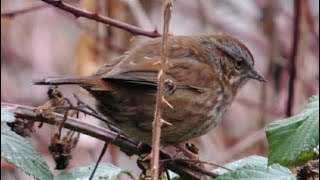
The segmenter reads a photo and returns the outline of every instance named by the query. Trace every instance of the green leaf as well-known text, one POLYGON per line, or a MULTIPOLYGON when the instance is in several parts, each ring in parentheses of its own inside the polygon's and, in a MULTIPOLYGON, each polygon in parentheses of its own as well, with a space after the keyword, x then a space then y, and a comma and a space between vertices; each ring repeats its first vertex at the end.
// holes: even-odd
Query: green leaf
POLYGON ((9 109, 5 108, 1 108, 1 122, 14 122, 15 120, 14 114, 11 112, 7 110, 9 109))
POLYGON ((319 144, 319 97, 314 95, 310 100, 303 111, 299 114, 289 118, 282 120, 273 122, 268 125, 266 133, 269 145, 269 152, 268 156, 269 160, 268 164, 278 163, 285 166, 289 167, 302 165, 316 156, 316 152, 314 150, 319 144))
MULTIPOLYGON (((85 167, 75 168, 70 170, 66 170, 62 172, 57 176, 56 175, 55 180, 68 180, 72 179, 83 180, 88 180, 94 168, 95 164, 93 164, 85 167)), ((116 180, 121 173, 122 175, 122 170, 119 168, 111 164, 104 163, 100 163, 94 175, 94 180, 105 179, 116 180)))
POLYGON ((31 144, 25 139, 13 132, 6 128, 1 128, 1 157, 4 158, 7 162, 11 163, 26 173, 33 176, 37 179, 46 180, 52 180, 53 176, 50 171, 48 166, 38 153, 35 150, 31 144))
POLYGON ((292 180, 296 179, 294 175, 292 174, 290 170, 277 164, 274 164, 268 167, 267 162, 267 158, 259 156, 251 156, 240 160, 230 163, 224 166, 234 171, 231 172, 221 168, 217 168, 217 169, 213 171, 221 175, 216 179, 219 180, 231 180, 235 179, 242 180, 261 180, 265 179, 267 180, 271 179, 292 180))

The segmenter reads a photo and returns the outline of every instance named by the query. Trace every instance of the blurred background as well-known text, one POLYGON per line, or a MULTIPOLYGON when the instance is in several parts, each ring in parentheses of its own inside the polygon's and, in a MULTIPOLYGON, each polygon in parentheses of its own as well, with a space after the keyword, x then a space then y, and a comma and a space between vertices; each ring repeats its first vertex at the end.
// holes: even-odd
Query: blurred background
MULTIPOLYGON (((264 130, 265 125, 274 120, 285 118, 288 98, 288 85, 290 74, 294 26, 294 0, 289 0, 175 0, 170 28, 170 32, 175 35, 192 35, 208 33, 224 33, 234 36, 246 44, 254 56, 257 69, 267 78, 268 82, 263 84, 251 80, 240 92, 235 101, 225 115, 222 122, 217 128, 205 135, 192 141, 200 150, 200 159, 211 162, 222 164, 250 155, 256 154, 266 156, 267 148, 264 130)), ((83 18, 76 18, 71 14, 37 0, 1 0, 1 101, 37 107, 47 101, 47 87, 33 86, 32 80, 48 76, 61 75, 89 75, 107 61, 123 53, 139 42, 145 41, 149 37, 134 36, 128 32, 83 18)), ((293 114, 298 113, 309 97, 319 93, 319 0, 303 0, 300 5, 301 11, 300 18, 300 33, 297 53, 295 89, 293 108, 293 114)), ((92 11, 142 28, 146 30, 162 30, 163 4, 162 0, 64 0, 72 5, 88 11, 92 11)), ((72 152, 73 157, 68 168, 84 166, 96 162, 104 143, 88 136, 81 135, 79 144, 72 152)), ((47 162, 54 174, 60 173, 55 168, 54 162, 48 151, 52 126, 46 125, 40 129, 36 129, 36 133, 32 134, 30 140, 47 162)), ((115 146, 109 146, 106 154, 103 158, 102 162, 110 162, 117 166, 130 171, 137 177, 140 171, 136 164, 137 157, 128 157, 115 146)), ((1 179, 33 179, 2 160, 1 159, 1 179)), ((91 104, 93 100, 85 91, 77 87, 68 86, 60 88, 66 97, 72 98, 72 92, 77 93, 84 100, 91 104)), ((87 116, 81 118, 87 122, 102 126, 100 122, 87 116)))

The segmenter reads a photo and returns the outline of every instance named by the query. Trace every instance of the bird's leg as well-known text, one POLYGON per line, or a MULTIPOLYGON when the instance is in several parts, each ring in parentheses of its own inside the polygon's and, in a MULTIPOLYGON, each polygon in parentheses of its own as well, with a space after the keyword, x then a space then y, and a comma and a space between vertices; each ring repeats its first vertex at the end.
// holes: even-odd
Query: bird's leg
POLYGON ((152 157, 152 152, 153 154, 151 147, 145 144, 146 143, 139 142, 139 145, 138 143, 137 148, 141 153, 138 159, 137 158, 137 163, 138 167, 142 170, 141 177, 141 179, 145 179, 149 177, 151 177, 150 166, 151 159, 152 157))
MULTIPOLYGON (((190 143, 185 143, 187 144, 180 144, 175 147, 182 152, 185 156, 192 160, 198 161, 200 162, 199 159, 199 150, 195 145, 190 143)), ((204 168, 202 169, 206 169, 203 163, 198 163, 197 163, 199 167, 204 168)))
POLYGON ((177 149, 181 151, 184 155, 190 159, 195 160, 199 160, 199 149, 193 144, 187 143, 185 144, 179 144, 175 146, 177 149))

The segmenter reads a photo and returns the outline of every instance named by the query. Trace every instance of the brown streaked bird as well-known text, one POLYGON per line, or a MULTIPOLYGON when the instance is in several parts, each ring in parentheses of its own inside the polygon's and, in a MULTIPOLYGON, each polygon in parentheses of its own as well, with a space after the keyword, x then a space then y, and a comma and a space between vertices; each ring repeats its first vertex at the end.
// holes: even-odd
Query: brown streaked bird
MULTIPOLYGON (((168 65, 166 71, 166 79, 171 81, 175 86, 175 91, 166 94, 165 99, 174 107, 165 106, 162 117, 171 124, 162 126, 161 146, 174 145, 205 134, 216 126, 221 120, 223 115, 232 102, 241 87, 250 79, 261 81, 266 81, 254 68, 254 58, 246 46, 235 38, 225 35, 214 35, 187 36, 169 36, 168 41, 168 65)), ((109 121, 120 128, 127 135, 139 141, 151 144, 152 138, 152 124, 154 117, 158 72, 160 65, 161 38, 157 38, 145 42, 132 49, 130 52, 110 61, 90 76, 84 77, 55 77, 34 81, 39 85, 51 85, 74 84, 81 86, 92 94, 96 101, 96 107, 100 113, 107 117, 109 121)))

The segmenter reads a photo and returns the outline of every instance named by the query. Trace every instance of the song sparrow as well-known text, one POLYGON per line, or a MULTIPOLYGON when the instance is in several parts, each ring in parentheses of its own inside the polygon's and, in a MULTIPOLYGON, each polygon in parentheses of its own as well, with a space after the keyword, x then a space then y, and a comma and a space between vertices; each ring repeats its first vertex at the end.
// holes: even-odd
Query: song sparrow
MULTIPOLYGON (((246 46, 235 38, 225 35, 202 35, 198 36, 170 36, 168 40, 168 63, 166 71, 166 79, 171 81, 175 86, 175 90, 170 93, 166 93, 165 98, 174 108, 164 107, 162 118, 172 124, 162 126, 161 141, 162 146, 177 144, 202 135, 217 126, 226 110, 230 105, 238 91, 250 78, 260 81, 265 80, 254 68, 254 58, 246 46)), ((44 85, 77 84, 91 93, 97 102, 96 106, 99 112, 106 116, 108 120, 120 128, 126 134, 140 141, 151 144, 152 134, 152 124, 154 117, 158 72, 160 65, 161 38, 150 40, 134 48, 129 52, 107 63, 91 76, 85 77, 60 77, 46 78, 35 82, 35 84, 44 85)))

